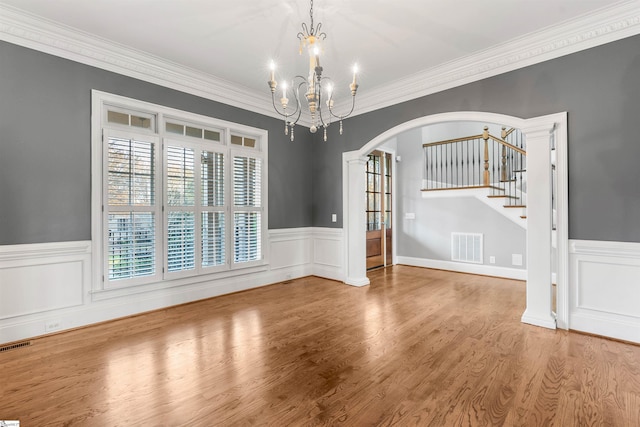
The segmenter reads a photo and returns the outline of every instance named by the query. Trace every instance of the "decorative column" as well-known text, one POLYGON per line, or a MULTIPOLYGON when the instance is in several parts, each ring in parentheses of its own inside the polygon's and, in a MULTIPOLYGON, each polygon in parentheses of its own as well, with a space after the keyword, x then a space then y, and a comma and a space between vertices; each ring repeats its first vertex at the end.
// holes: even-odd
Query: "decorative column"
POLYGON ((522 317, 522 322, 554 329, 556 328, 556 320, 552 310, 552 271, 551 260, 552 256, 551 185, 551 166, 550 133, 552 129, 547 122, 537 125, 533 124, 521 130, 525 135, 527 147, 527 266, 526 309, 522 317))
POLYGON ((347 158, 347 165, 348 185, 345 189, 344 199, 348 205, 348 215, 345 219, 347 232, 346 239, 346 274, 345 283, 354 286, 367 286, 370 282, 366 275, 366 220, 365 216, 366 206, 366 159, 364 156, 356 155, 347 158))

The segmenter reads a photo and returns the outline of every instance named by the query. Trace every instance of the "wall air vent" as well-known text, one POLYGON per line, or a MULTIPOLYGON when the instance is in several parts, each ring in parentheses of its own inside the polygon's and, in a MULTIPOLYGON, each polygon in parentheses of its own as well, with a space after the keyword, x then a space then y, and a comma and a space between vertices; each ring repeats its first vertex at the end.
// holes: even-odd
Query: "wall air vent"
POLYGON ((29 346, 31 345, 31 341, 23 341, 25 342, 21 342, 0 346, 0 353, 20 348, 24 347, 29 346))
POLYGON ((477 233, 469 233, 451 232, 451 261, 483 264, 483 234, 477 233))

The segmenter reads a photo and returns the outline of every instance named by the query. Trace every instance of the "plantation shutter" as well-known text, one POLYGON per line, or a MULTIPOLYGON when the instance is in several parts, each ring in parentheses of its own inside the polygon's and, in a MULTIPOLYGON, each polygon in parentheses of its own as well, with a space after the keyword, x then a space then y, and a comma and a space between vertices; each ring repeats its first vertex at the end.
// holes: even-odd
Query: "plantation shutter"
POLYGON ((196 245, 195 238, 196 234, 195 197, 195 150, 190 147, 176 145, 172 142, 166 145, 165 167, 166 171, 166 245, 167 269, 169 273, 174 272, 196 270, 196 245))
POLYGON ((237 264, 258 261, 262 259, 262 244, 261 240, 262 230, 262 189, 262 162, 260 158, 237 154, 233 156, 233 237, 234 241, 233 252, 233 262, 237 264))
POLYGON ((201 152, 201 212, 201 264, 203 268, 226 265, 226 248, 225 183, 224 154, 205 150, 201 152))
POLYGON ((157 275, 158 208, 156 201, 157 191, 157 138, 149 136, 140 136, 130 133, 109 131, 104 134, 105 186, 103 204, 105 213, 104 218, 107 235, 105 241, 105 263, 106 279, 110 282, 127 279, 139 279, 143 281, 157 275))

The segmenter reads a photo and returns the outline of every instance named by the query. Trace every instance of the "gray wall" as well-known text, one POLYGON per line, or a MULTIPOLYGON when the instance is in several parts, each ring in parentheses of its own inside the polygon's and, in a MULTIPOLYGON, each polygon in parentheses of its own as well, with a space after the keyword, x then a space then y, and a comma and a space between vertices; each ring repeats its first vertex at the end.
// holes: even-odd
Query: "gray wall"
MULTIPOLYGON (((451 232, 478 233, 483 234, 483 252, 484 264, 490 265, 489 257, 494 255, 496 262, 494 266, 521 269, 526 267, 526 232, 524 228, 517 225, 474 197, 455 197, 456 192, 431 192, 428 198, 423 198, 421 187, 424 169, 422 143, 431 142, 481 133, 484 123, 448 123, 419 128, 399 134, 395 139, 397 143, 397 153, 402 161, 395 163, 396 201, 396 252, 398 256, 403 256, 447 261, 451 261, 451 232), (523 258, 523 266, 512 266, 512 254, 521 254, 523 258), (404 213, 415 213, 415 219, 405 219, 404 213)), ((479 196, 483 197, 489 194, 487 189, 479 189, 479 196)))
POLYGON ((312 226, 312 181, 308 172, 312 160, 310 147, 312 140, 307 132, 298 132, 294 144, 284 136, 282 123, 275 119, 152 84, 28 49, 0 41, 0 245, 85 240, 91 239, 91 169, 90 136, 91 90, 95 89, 268 130, 269 134, 269 229, 312 226))
MULTIPOLYGON (((567 111, 569 123, 569 238, 578 239, 640 242, 640 166, 640 142, 638 138, 638 118, 640 114, 640 35, 626 39, 396 105, 347 119, 344 124, 345 136, 337 137, 337 125, 329 131, 330 143, 314 143, 314 171, 318 173, 313 182, 313 226, 342 227, 342 215, 337 223, 330 223, 330 212, 342 212, 342 152, 356 150, 385 131, 409 120, 438 113, 456 111, 480 111, 500 113, 526 118, 567 111)), ((366 80, 361 82, 361 91, 366 91, 366 80)))
MULTIPOLYGON (((640 195, 638 190, 640 149, 636 126, 640 112, 640 35, 627 39, 347 119, 344 136, 339 136, 337 122, 329 130, 329 142, 323 143, 319 132, 313 141, 307 132, 298 131, 295 144, 284 138, 280 121, 240 109, 6 43, 0 42, 0 223, 0 244, 11 244, 82 240, 90 240, 90 90, 96 89, 269 130, 269 228, 316 226, 342 227, 342 152, 358 149, 381 133, 409 120, 437 113, 453 111, 487 111, 527 118, 564 111, 569 113, 569 238, 581 239, 640 242, 640 195), (338 222, 331 223, 331 213, 338 213, 338 222)), ((366 82, 362 81, 361 90, 366 90, 366 82)))

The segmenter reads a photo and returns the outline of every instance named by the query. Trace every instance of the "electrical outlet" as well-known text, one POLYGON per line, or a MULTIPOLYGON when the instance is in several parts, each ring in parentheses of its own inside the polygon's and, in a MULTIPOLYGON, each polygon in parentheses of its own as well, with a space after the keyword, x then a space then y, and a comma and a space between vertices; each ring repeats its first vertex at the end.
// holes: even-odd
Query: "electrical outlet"
POLYGON ((489 258, 489 262, 490 264, 494 264, 496 263, 496 259, 495 256, 490 256, 489 258))
POLYGON ((337 214, 333 213, 331 219, 332 222, 337 222, 337 214))
POLYGON ((55 319, 57 320, 52 320, 45 322, 45 332, 51 332, 59 330, 62 328, 62 323, 60 319, 55 319))

